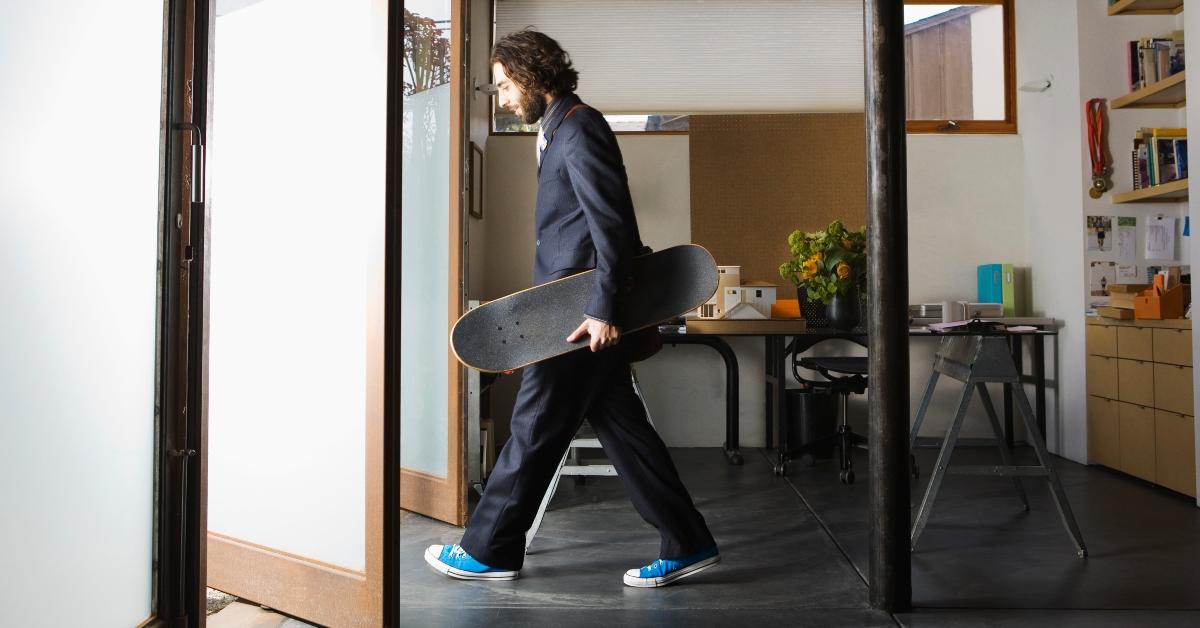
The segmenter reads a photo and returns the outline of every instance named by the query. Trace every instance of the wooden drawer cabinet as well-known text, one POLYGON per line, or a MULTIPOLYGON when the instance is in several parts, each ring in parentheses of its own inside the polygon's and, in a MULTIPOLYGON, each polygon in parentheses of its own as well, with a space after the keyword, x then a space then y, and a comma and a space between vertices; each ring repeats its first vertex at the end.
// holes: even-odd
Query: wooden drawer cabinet
POLYGON ((1169 329, 1153 329, 1153 344, 1154 362, 1188 366, 1192 366, 1192 343, 1191 330, 1169 329))
POLYGON ((1155 410, 1155 424, 1156 482, 1170 489, 1195 497, 1196 493, 1194 432, 1194 417, 1161 410, 1155 410))
POLYGON ((1153 329, 1149 328, 1129 327, 1117 327, 1117 357, 1145 361, 1153 361, 1153 329))
POLYGON ((1192 368, 1166 364, 1154 364, 1154 401, 1152 405, 1157 408, 1185 415, 1194 415, 1192 368))
POLYGON ((1147 407, 1118 401, 1120 456, 1119 470, 1154 483, 1156 475, 1156 465, 1155 448, 1156 442, 1154 408, 1147 407))
POLYGON ((1087 407, 1088 417, 1088 439, 1089 461, 1093 463, 1100 464, 1113 468, 1120 468, 1120 454, 1118 402, 1113 400, 1089 394, 1087 407))
POLYGON ((1127 359, 1118 359, 1118 400, 1125 402, 1150 407, 1154 406, 1154 363, 1127 359))
POLYGON ((1113 321, 1105 319, 1088 319, 1104 323, 1086 325, 1086 363, 1088 458, 1090 463, 1104 465, 1193 497, 1197 496, 1192 339, 1190 321, 1176 320, 1148 321, 1113 321))
POLYGON ((1086 359, 1086 378, 1088 394, 1111 399, 1118 399, 1118 358, 1090 355, 1086 359))
POLYGON ((1115 326, 1101 325, 1086 325, 1086 349, 1088 354, 1102 356, 1117 357, 1117 329, 1115 326))

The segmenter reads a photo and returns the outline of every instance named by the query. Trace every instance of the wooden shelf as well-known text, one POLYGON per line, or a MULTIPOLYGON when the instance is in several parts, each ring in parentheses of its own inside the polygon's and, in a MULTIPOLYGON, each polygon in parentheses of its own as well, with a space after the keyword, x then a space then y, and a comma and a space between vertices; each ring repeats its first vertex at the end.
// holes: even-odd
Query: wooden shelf
POLYGON ((1108 15, 1174 15, 1183 12, 1183 0, 1120 0, 1108 6, 1108 15))
POLYGON ((1185 201, 1188 197, 1188 181, 1186 178, 1167 183, 1131 191, 1113 194, 1111 198, 1112 203, 1155 202, 1168 202, 1185 201))
POLYGON ((1186 104, 1185 81, 1186 71, 1182 71, 1141 89, 1112 100, 1109 107, 1113 109, 1130 108, 1177 108, 1182 107, 1186 104))

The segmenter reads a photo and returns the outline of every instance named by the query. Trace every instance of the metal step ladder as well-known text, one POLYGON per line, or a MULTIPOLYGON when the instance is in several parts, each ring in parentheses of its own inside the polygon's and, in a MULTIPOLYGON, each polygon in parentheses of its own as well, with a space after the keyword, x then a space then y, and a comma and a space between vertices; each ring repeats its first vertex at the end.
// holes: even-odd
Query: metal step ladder
MULTIPOLYGON (((570 443, 542 500, 532 525, 526 534, 526 548, 527 552, 540 526, 548 506, 554 495, 560 480, 564 475, 579 478, 601 476, 616 476, 617 472, 614 466, 605 462, 585 464, 580 450, 589 449, 597 449, 602 450, 602 446, 593 429, 585 419, 576 435, 570 443)), ((647 420, 653 425, 648 407, 645 402, 635 369, 631 369, 631 377, 634 390, 646 413, 647 420)))
POLYGON ((910 451, 914 446, 940 374, 963 382, 964 386, 954 418, 947 430, 930 481, 920 505, 911 533, 910 548, 915 551, 918 540, 927 523, 934 500, 947 472, 957 475, 978 475, 1011 477, 1025 510, 1030 507, 1020 478, 1045 478, 1058 511, 1080 558, 1086 557, 1087 550, 1060 481, 1050 461, 1032 410, 1023 388, 1019 369, 1014 364, 1005 335, 963 335, 943 337, 935 356, 934 367, 911 431, 910 451), (960 465, 951 469, 949 463, 974 391, 981 397, 998 445, 1002 466, 960 465), (1006 441, 986 386, 990 382, 1011 384, 1028 439, 1037 457, 1038 465, 1019 466, 1012 464, 1006 441))

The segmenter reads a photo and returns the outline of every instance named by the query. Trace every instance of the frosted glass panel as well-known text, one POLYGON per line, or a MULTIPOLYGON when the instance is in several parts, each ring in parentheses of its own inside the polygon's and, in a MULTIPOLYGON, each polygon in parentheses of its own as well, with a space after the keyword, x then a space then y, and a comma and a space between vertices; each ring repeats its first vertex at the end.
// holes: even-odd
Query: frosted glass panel
POLYGON ((368 0, 339 2, 293 0, 260 2, 216 19, 213 126, 210 138, 211 263, 209 397, 209 527, 212 531, 356 570, 365 570, 365 433, 369 377, 368 344, 383 342, 368 321, 382 300, 381 263, 385 177, 386 35, 368 0))
POLYGON ((163 3, 97 3, 90 0, 65 0, 57 2, 0 2, 0 394, 0 619, 0 626, 31 627, 87 626, 125 628, 141 623, 151 611, 156 312, 163 3))
POLYGON ((448 301, 450 136, 449 36, 450 3, 444 0, 406 3, 405 28, 405 83, 403 105, 402 207, 401 404, 402 441, 401 466, 443 478, 448 474, 448 301))

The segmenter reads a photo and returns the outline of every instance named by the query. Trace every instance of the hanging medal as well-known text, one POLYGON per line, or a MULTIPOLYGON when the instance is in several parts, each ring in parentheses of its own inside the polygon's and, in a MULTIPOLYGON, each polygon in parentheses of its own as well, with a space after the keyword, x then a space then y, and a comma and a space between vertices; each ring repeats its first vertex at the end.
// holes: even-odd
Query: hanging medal
POLYGON ((1090 197, 1098 200, 1110 186, 1106 177, 1111 171, 1105 164, 1105 158, 1103 142, 1103 99, 1095 98, 1088 101, 1085 106, 1089 151, 1091 166, 1091 185, 1088 192, 1090 197))

